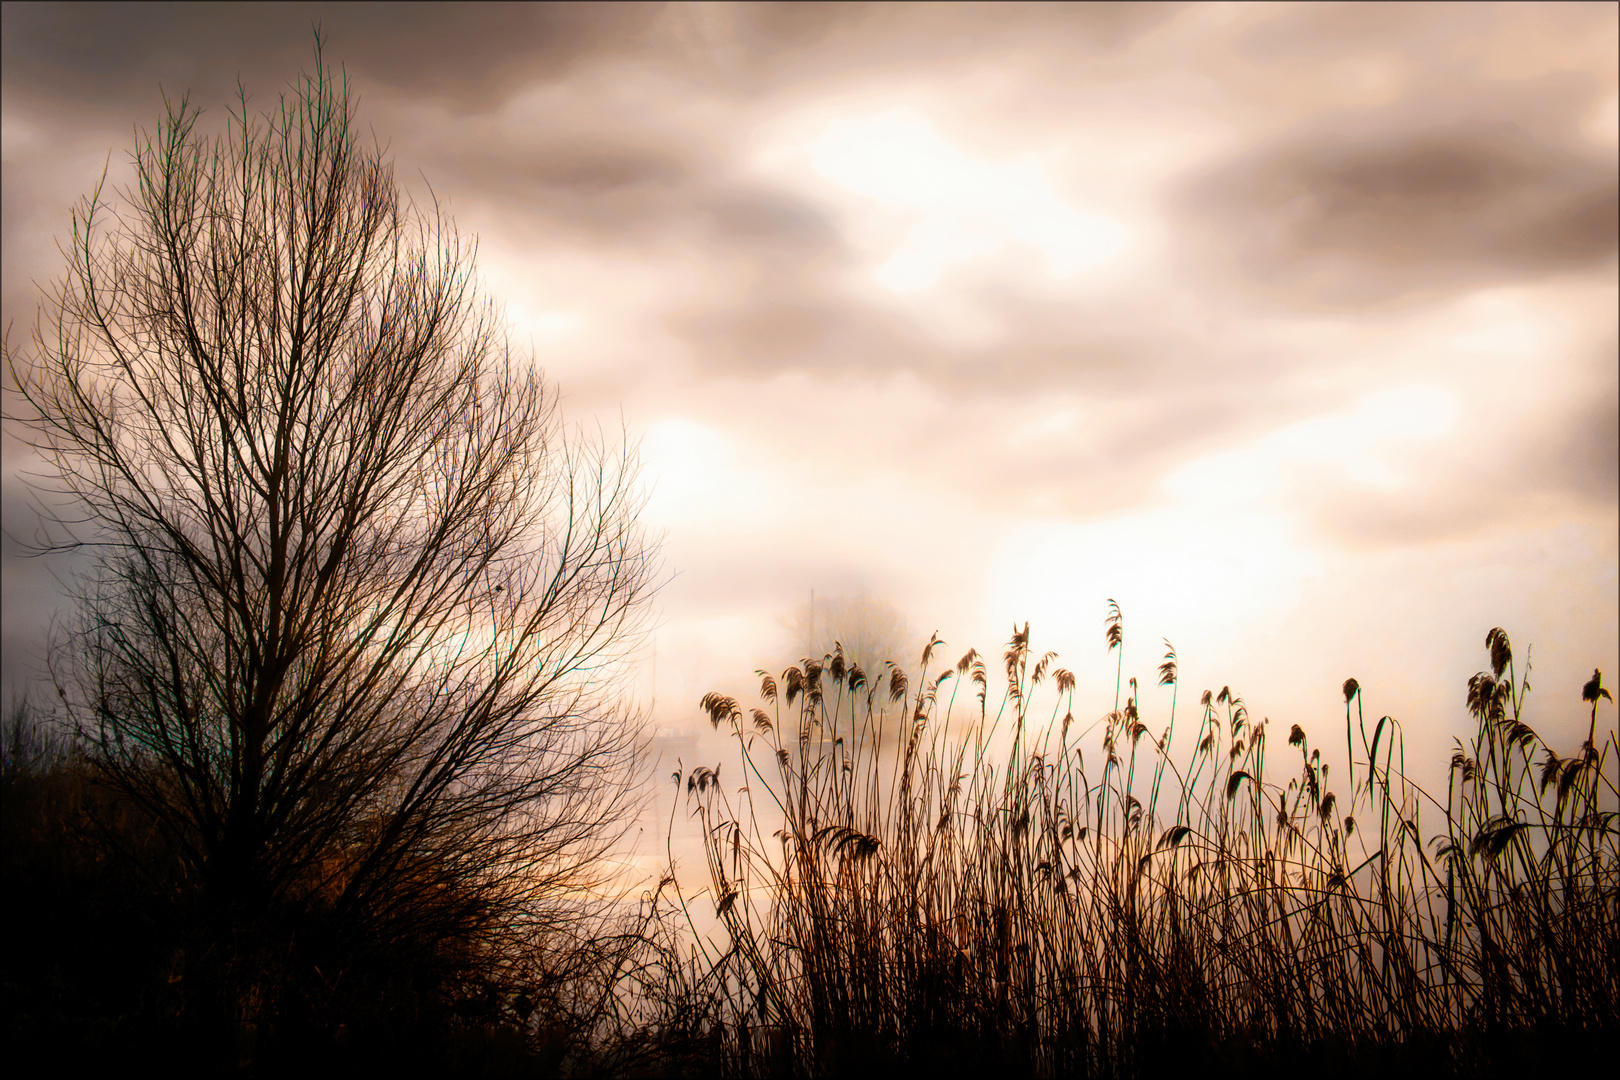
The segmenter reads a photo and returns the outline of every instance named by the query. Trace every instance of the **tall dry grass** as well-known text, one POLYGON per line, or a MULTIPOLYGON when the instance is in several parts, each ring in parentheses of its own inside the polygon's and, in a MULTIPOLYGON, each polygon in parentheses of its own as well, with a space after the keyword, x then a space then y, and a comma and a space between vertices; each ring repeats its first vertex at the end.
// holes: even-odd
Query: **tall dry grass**
MULTIPOLYGON (((1328 1075, 1365 1071, 1488 1076, 1592 1056, 1620 1027, 1620 853, 1612 703, 1596 671, 1583 696, 1592 711, 1586 744, 1563 757, 1527 723, 1528 670, 1518 672, 1504 631, 1487 636, 1490 668, 1469 682, 1467 701, 1478 732, 1453 755, 1444 794, 1421 791, 1408 777, 1401 726, 1389 716, 1367 723, 1355 680, 1344 683, 1347 776, 1335 776, 1301 727, 1273 733, 1229 690, 1204 694, 1178 741, 1174 706, 1156 734, 1140 711, 1134 678, 1123 703, 1103 718, 1100 749, 1075 730, 1073 675, 1031 651, 1027 625, 1005 648, 1005 698, 989 711, 986 662, 972 650, 953 667, 936 667, 932 641, 914 677, 892 664, 869 674, 835 654, 761 677, 760 708, 713 693, 702 702, 712 722, 735 733, 738 761, 676 775, 704 829, 711 896, 666 903, 665 915, 687 919, 710 902, 725 933, 663 952, 652 987, 662 1037, 707 1071, 746 1075, 837 1075, 874 1069, 968 1075, 990 1067, 1052 1077, 1223 1074, 1287 1067, 1328 1075), (1173 760, 1171 742, 1194 749, 1173 760)), ((1107 645, 1121 645, 1123 621, 1111 605, 1107 645)), ((1177 687, 1174 650, 1159 669, 1160 684, 1177 687)))

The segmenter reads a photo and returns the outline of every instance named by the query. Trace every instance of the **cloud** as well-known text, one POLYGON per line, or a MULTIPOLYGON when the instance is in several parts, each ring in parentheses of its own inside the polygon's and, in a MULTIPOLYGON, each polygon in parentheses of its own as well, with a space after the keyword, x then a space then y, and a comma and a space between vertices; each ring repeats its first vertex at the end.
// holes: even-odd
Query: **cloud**
POLYGON ((525 87, 565 79, 587 63, 617 56, 669 65, 708 89, 750 95, 789 83, 851 77, 864 70, 935 66, 951 57, 1048 41, 1053 32, 1064 34, 1070 48, 1115 49, 1171 18, 1181 5, 1088 4, 1059 6, 1021 3, 943 5, 829 3, 665 4, 629 3, 499 3, 423 4, 321 3, 199 5, 186 3, 70 3, 6 4, 4 14, 5 90, 98 108, 147 96, 160 81, 173 93, 190 89, 198 100, 228 101, 240 76, 258 94, 274 93, 310 58, 311 30, 318 24, 330 50, 357 77, 404 96, 432 98, 460 115, 488 112, 525 87))
MULTIPOLYGON (((1617 498, 1614 342, 1593 352, 1592 322, 1612 338, 1615 214, 1613 5, 731 4, 625 5, 6 5, 4 9, 6 315, 25 327, 36 298, 27 281, 54 277, 70 199, 88 189, 110 146, 115 176, 134 123, 158 119, 158 83, 222 117, 241 76, 259 110, 310 63, 314 21, 361 94, 360 120, 391 148, 402 185, 430 183, 467 234, 481 234, 480 267, 526 343, 560 376, 574 416, 623 414, 634 432, 684 417, 725 437, 700 461, 648 435, 648 472, 671 530, 671 629, 776 614, 811 585, 896 591, 916 616, 957 618, 984 588, 977 565, 1002 543, 1019 563, 1018 522, 1050 524, 1087 553, 1057 608, 1130 574, 1144 535, 1173 532, 1165 610, 1234 572, 1276 611, 1278 566, 1410 557, 1540 521, 1612 519, 1617 498), (1273 435, 1304 430, 1388 389, 1422 383, 1459 401, 1456 429, 1429 442, 1291 458, 1273 435), (1209 554, 1208 498, 1177 502, 1164 482, 1198 460, 1221 462, 1203 495, 1250 490, 1255 446, 1275 451, 1271 494, 1221 511, 1219 529, 1249 578, 1209 554)), ((8 611, 36 602, 25 570, 6 564, 8 611)), ((996 628, 1048 584, 997 597, 996 628)), ((1075 561, 1065 538, 1050 559, 1075 561)))
POLYGON ((1236 268, 1248 285, 1291 304, 1348 309, 1412 299, 1428 300, 1492 284, 1537 278, 1598 265, 1616 252, 1619 191, 1614 167, 1535 139, 1514 125, 1457 124, 1436 128, 1355 133, 1313 131, 1253 154, 1193 184, 1183 215, 1204 234, 1204 257, 1236 268))
POLYGON ((329 59, 340 55, 351 74, 415 96, 431 96, 462 111, 486 110, 529 82, 559 78, 587 57, 634 48, 658 14, 658 5, 645 4, 326 4, 83 4, 5 5, 5 90, 67 101, 110 104, 148 96, 159 81, 173 94, 190 89, 198 101, 228 101, 239 73, 250 90, 265 96, 285 85, 292 73, 311 64, 312 29, 318 25, 327 43, 329 59))
POLYGON ((1474 401, 1471 422, 1459 423, 1457 434, 1419 454, 1408 456, 1401 482, 1384 486, 1335 483, 1328 479, 1297 491, 1295 499, 1324 539, 1353 547, 1373 549, 1419 545, 1478 536, 1539 523, 1589 516, 1612 518, 1620 504, 1620 378, 1615 343, 1611 340, 1577 360, 1543 360, 1526 368, 1543 371, 1548 387, 1499 387, 1474 401), (1502 399, 1516 394, 1533 402, 1519 415, 1502 399))
POLYGON ((1577 493, 1612 511, 1620 499, 1620 415, 1613 406, 1620 393, 1611 385, 1607 393, 1596 392, 1562 424, 1549 441, 1550 471, 1559 485, 1577 493))

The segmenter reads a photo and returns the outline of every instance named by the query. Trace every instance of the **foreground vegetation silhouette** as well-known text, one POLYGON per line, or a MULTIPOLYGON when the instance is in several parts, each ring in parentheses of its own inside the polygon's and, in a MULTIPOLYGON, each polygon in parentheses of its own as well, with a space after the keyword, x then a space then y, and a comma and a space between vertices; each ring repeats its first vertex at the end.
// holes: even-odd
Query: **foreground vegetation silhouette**
POLYGON ((603 875, 601 858, 634 815, 638 726, 617 698, 614 674, 638 645, 656 574, 656 544, 640 529, 635 459, 627 443, 589 437, 562 422, 556 390, 510 346, 499 310, 478 294, 474 252, 436 202, 420 208, 400 191, 382 147, 361 137, 347 81, 322 67, 318 40, 314 69, 261 116, 242 98, 213 137, 185 99, 135 143, 132 186, 116 195, 100 186, 76 209, 66 266, 26 344, 6 340, 8 430, 37 452, 38 549, 78 554, 77 615, 50 653, 60 721, 75 736, 70 754, 34 754, 23 718, 7 766, 7 886, 39 927, 6 976, 11 1031, 56 1032, 55 1054, 122 1061, 137 1035, 172 1063, 290 1069, 345 1056, 448 1068, 463 1056, 450 1037, 569 1011, 572 974, 603 938, 586 896, 603 875))
MULTIPOLYGON (((1302 727, 1274 733, 1228 689, 1201 695, 1186 759, 1172 758, 1176 704, 1156 734, 1139 707, 1134 678, 1124 705, 1104 717, 1100 747, 1081 745, 1072 711, 1075 677, 1031 650, 1027 625, 1005 649, 1006 697, 988 713, 986 662, 972 650, 953 667, 932 668, 933 642, 914 676, 891 664, 871 675, 835 654, 761 677, 761 709, 713 693, 703 701, 711 721, 737 737, 736 787, 705 766, 677 778, 703 825, 719 945, 672 959, 651 993, 667 1011, 666 1022, 733 1075, 840 1075, 879 1067, 909 1075, 977 1075, 997 1069, 1042 1076, 1234 1075, 1296 1068, 1307 1075, 1506 1075, 1554 1063, 1595 1065, 1620 1016, 1620 884, 1615 731, 1598 727, 1599 708, 1613 703, 1595 670, 1581 697, 1591 710, 1585 744, 1561 756, 1527 722, 1528 664, 1518 673, 1506 632, 1488 634, 1489 668, 1469 681, 1466 700, 1478 731, 1450 760, 1444 794, 1423 792, 1408 777, 1402 728, 1391 716, 1366 723, 1356 680, 1344 683, 1346 772, 1339 784, 1302 727)), ((1123 622, 1113 606, 1107 626, 1109 649, 1122 645, 1123 622)), ((1168 651, 1158 682, 1177 688, 1177 657, 1168 651)))
MULTIPOLYGON (((215 1033, 211 1057, 184 1044, 185 948, 220 949, 186 920, 184 864, 159 826, 98 781, 97 746, 59 738, 19 708, 9 722, 4 771, 4 866, 15 919, 36 931, 14 938, 4 957, 10 1044, 174 1059, 176 1049, 274 1072, 295 1058, 316 1065, 422 1064, 456 1075, 829 1076, 861 1073, 1145 1077, 1304 1069, 1315 1075, 1505 1076, 1552 1063, 1595 1068, 1615 1032, 1620 989, 1620 877, 1612 700, 1597 671, 1582 692, 1588 739, 1563 756, 1528 723, 1528 682, 1502 629, 1487 636, 1490 666, 1467 683, 1476 734, 1451 757, 1444 793, 1421 791, 1407 776, 1401 726, 1389 716, 1367 724, 1355 680, 1343 686, 1349 767, 1341 782, 1297 724, 1269 749, 1272 732, 1228 689, 1201 695, 1175 758, 1177 659, 1171 650, 1158 671, 1173 703, 1157 736, 1137 701, 1135 681, 1089 742, 1072 715, 1074 676, 1031 652, 1027 629, 1014 635, 1003 657, 1008 688, 998 710, 987 709, 989 671, 977 652, 935 671, 931 644, 917 673, 889 664, 874 678, 835 654, 761 677, 761 709, 711 693, 702 707, 736 737, 737 760, 675 774, 689 811, 702 820, 709 889, 689 897, 669 873, 632 916, 599 921, 566 952, 469 954, 448 980, 438 941, 399 939, 384 956, 335 952, 325 926, 305 913, 284 939, 298 947, 254 960, 285 987, 352 982, 348 1013, 321 1016, 283 998, 266 1017, 280 1050, 268 1056, 240 1026, 215 1033)), ((1111 648, 1122 640, 1117 608, 1109 624, 1111 648)))

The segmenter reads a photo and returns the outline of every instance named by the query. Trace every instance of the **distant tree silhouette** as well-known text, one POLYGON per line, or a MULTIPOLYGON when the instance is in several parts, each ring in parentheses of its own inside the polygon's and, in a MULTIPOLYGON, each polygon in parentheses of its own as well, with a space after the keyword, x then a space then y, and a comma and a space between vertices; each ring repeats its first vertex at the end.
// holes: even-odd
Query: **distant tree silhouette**
POLYGON ((512 355, 498 310, 477 295, 473 252, 435 202, 420 209, 401 196, 381 147, 360 138, 347 82, 322 68, 317 44, 315 69, 262 118, 233 109, 226 135, 204 138, 188 101, 170 104, 156 132, 136 139, 134 186, 114 209, 99 186, 76 210, 65 278, 53 289, 28 347, 4 351, 20 395, 14 414, 50 468, 38 490, 46 549, 92 552, 96 571, 78 582, 80 625, 52 656, 57 685, 101 775, 170 834, 211 912, 320 911, 371 940, 454 941, 464 954, 490 949, 490 934, 541 936, 567 917, 604 848, 626 823, 634 736, 613 695, 615 662, 636 644, 656 573, 656 549, 639 526, 634 454, 626 441, 587 437, 563 425, 555 393, 527 358, 512 355))
POLYGON ((915 663, 920 646, 903 615, 892 605, 863 593, 852 596, 830 596, 817 593, 796 608, 789 624, 792 647, 800 651, 791 659, 806 657, 818 659, 832 654, 840 645, 847 664, 861 666, 875 679, 886 660, 908 668, 915 663))

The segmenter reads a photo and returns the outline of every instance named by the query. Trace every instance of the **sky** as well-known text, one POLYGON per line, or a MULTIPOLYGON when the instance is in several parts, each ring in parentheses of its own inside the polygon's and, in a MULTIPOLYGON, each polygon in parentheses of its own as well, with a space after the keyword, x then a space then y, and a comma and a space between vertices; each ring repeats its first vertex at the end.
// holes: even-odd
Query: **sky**
MULTIPOLYGON (((567 416, 638 440, 648 501, 643 520, 666 538, 655 637, 631 687, 662 731, 695 731, 705 691, 744 694, 795 657, 794 627, 809 599, 899 611, 917 645, 937 630, 951 660, 971 646, 997 657, 1016 623, 1081 677, 1076 713, 1112 708, 1115 667, 1103 638, 1111 598, 1125 615, 1124 675, 1137 675, 1150 727, 1169 693, 1151 684, 1169 639, 1180 659, 1184 695, 1231 685, 1256 715, 1330 734, 1343 722, 1342 681, 1358 678, 1369 714, 1394 714, 1414 751, 1442 755, 1471 730, 1463 695, 1493 625, 1535 651, 1531 721, 1568 754, 1585 734, 1580 688, 1595 666, 1620 677, 1620 472, 1617 468, 1617 4, 725 4, 672 5, 5 4, 3 20, 3 319, 18 344, 61 266, 72 206, 102 175, 126 178, 133 129, 156 124, 167 92, 222 119, 240 81, 262 109, 312 60, 312 24, 360 96, 359 115, 419 199, 430 189, 478 244, 482 284, 505 309, 513 342, 558 382, 567 416)), ((6 541, 3 676, 13 690, 36 676, 68 563, 25 559, 6 541)), ((27 451, 7 440, 3 517, 14 537, 28 534, 27 451)))

